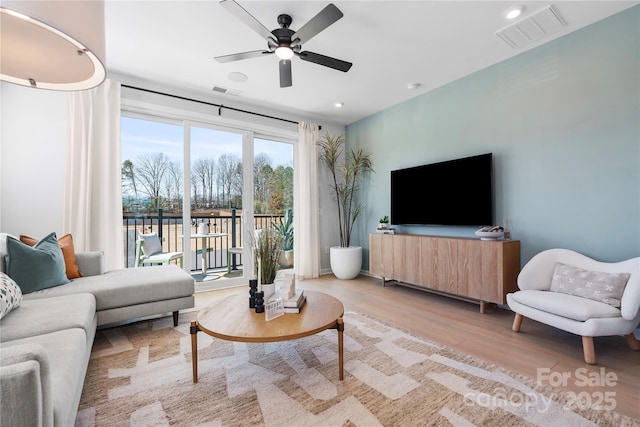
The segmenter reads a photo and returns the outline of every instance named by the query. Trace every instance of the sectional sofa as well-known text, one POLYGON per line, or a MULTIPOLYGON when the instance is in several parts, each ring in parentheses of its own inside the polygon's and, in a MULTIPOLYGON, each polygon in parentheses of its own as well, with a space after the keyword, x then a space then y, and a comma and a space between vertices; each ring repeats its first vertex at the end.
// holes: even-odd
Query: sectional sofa
MULTIPOLYGON (((177 326, 178 311, 194 307, 194 280, 189 274, 174 265, 104 271, 102 252, 76 253, 77 263, 82 277, 74 279, 69 283, 25 294, 19 306, 4 316, 0 321, 0 425, 16 427, 25 426, 72 426, 75 421, 96 329, 100 327, 141 317, 172 312, 174 322, 177 326)), ((5 258, 0 252, 0 260, 5 258)))

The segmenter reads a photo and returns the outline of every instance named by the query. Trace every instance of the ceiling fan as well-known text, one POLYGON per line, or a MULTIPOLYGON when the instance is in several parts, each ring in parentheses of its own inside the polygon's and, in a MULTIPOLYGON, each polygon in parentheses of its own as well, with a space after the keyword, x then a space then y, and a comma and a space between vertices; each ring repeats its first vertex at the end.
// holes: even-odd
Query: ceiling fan
POLYGON ((289 28, 292 22, 291 16, 286 14, 279 15, 277 19, 280 28, 270 31, 234 0, 222 0, 220 4, 260 35, 267 40, 267 50, 258 50, 215 57, 216 62, 224 63, 253 58, 275 53, 280 59, 279 64, 280 87, 292 87, 291 59, 296 56, 303 60, 345 72, 351 68, 351 63, 316 53, 302 50, 302 44, 309 41, 319 33, 343 17, 343 13, 333 4, 328 5, 298 30, 294 31, 289 28))

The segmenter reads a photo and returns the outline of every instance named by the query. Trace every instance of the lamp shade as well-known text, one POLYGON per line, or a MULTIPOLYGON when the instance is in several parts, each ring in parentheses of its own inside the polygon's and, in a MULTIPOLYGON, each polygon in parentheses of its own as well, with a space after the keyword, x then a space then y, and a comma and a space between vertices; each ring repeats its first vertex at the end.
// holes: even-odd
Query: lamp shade
POLYGON ((0 79, 29 87, 56 90, 82 90, 94 87, 102 83, 106 77, 105 62, 105 42, 104 1, 28 1, 2 0, 0 6, 0 79))

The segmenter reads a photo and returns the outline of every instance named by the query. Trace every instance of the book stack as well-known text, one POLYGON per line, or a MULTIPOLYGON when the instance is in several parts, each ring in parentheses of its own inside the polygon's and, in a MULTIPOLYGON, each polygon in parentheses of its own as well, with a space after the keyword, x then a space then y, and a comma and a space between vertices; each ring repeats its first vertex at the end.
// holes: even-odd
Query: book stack
MULTIPOLYGON (((288 298, 282 298, 283 302, 284 310, 285 313, 299 313, 306 301, 306 297, 304 294, 303 290, 299 289, 295 291, 292 297, 288 298)), ((277 292, 271 299, 281 298, 281 297, 277 292)))

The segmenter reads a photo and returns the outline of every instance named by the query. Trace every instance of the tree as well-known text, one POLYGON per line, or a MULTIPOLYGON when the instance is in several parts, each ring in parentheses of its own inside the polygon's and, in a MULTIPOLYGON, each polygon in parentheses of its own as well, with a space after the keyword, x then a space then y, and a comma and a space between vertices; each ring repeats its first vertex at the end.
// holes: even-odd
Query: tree
POLYGON ((242 204, 243 176, 243 167, 242 163, 238 160, 235 164, 235 172, 232 177, 232 189, 233 197, 232 202, 229 207, 234 207, 241 208, 242 204))
POLYGON ((268 177, 272 170, 271 166, 272 162, 269 156, 264 153, 260 153, 255 156, 253 169, 254 173, 254 200, 264 205, 267 201, 267 183, 268 177))
POLYGON ((192 179, 196 181, 202 191, 202 207, 210 207, 214 205, 214 196, 215 192, 214 185, 216 182, 216 163, 214 158, 200 158, 195 161, 192 168, 192 179))
POLYGON ((155 210, 161 206, 161 193, 163 178, 168 166, 170 162, 164 153, 149 153, 138 156, 134 168, 134 178, 140 186, 140 190, 150 198, 151 204, 151 209, 155 210))
POLYGON ((278 214, 284 213, 285 209, 293 207, 293 168, 280 165, 270 174, 268 181, 269 197, 269 201, 268 205, 269 213, 278 214))
POLYGON ((123 190, 129 190, 133 192, 133 196, 137 199, 137 190, 133 162, 127 159, 123 163, 121 168, 122 184, 123 190))
POLYGON ((170 162, 167 168, 164 180, 165 192, 165 196, 169 204, 169 207, 174 209, 176 208, 181 209, 181 196, 183 189, 182 190, 183 182, 183 170, 179 162, 170 162))
POLYGON ((240 160, 236 156, 229 154, 222 154, 218 160, 218 164, 216 169, 217 173, 217 181, 222 191, 222 204, 231 207, 232 191, 234 188, 234 182, 237 186, 237 178, 238 170, 242 171, 240 160))

